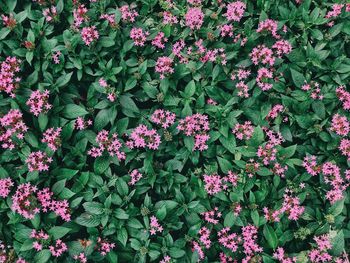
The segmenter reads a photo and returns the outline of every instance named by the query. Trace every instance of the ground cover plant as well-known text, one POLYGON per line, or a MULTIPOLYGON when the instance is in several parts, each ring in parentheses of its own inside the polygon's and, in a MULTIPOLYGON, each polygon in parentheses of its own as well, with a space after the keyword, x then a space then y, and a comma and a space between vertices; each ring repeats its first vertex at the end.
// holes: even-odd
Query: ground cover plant
POLYGON ((344 1, 302 0, 138 0, 131 1, 94 0, 0 0, 0 262, 82 262, 284 262, 349 262, 350 241, 349 198, 350 170, 350 112, 350 4, 344 1))

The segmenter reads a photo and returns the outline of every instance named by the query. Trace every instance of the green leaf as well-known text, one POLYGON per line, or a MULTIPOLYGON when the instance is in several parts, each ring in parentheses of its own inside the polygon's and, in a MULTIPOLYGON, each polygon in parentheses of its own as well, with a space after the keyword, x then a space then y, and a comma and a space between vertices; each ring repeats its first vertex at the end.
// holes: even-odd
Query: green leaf
POLYGON ((83 116, 89 113, 82 107, 78 105, 74 104, 67 104, 64 109, 63 112, 63 116, 67 118, 74 119, 78 117, 83 116))
POLYGON ((227 173, 230 169, 231 171, 233 167, 231 162, 226 159, 222 158, 218 156, 217 158, 218 162, 219 165, 221 170, 225 173, 227 173))
POLYGON ((344 251, 345 253, 344 247, 345 245, 344 234, 343 230, 340 230, 336 235, 335 237, 331 239, 332 248, 331 250, 332 254, 336 256, 340 256, 344 251))
POLYGON ((118 241, 120 241, 123 245, 125 247, 127 243, 128 237, 128 233, 126 229, 127 228, 122 227, 124 228, 121 228, 121 229, 117 231, 117 237, 118 241))
POLYGON ((50 236, 52 236, 54 240, 55 240, 59 239, 63 237, 68 233, 69 233, 71 229, 66 227, 59 226, 55 226, 51 228, 48 232, 50 236))
POLYGON ((44 249, 40 251, 35 254, 34 258, 34 262, 39 263, 44 263, 48 262, 51 257, 51 253, 48 249, 44 249))
POLYGON ((99 225, 101 221, 101 218, 98 216, 92 215, 88 213, 84 213, 77 217, 75 221, 75 222, 80 225, 87 227, 95 227, 99 225))
POLYGON ((291 73, 294 84, 299 88, 305 83, 305 79, 303 75, 299 72, 291 68, 290 69, 291 73))
POLYGON ((192 80, 186 85, 185 90, 185 92, 184 93, 186 98, 189 98, 193 96, 196 90, 196 86, 194 80, 192 80))
POLYGON ((104 173, 109 166, 110 165, 110 161, 109 157, 105 157, 103 156, 95 159, 94 166, 94 170, 96 174, 100 174, 104 173))
POLYGON ((270 248, 275 249, 277 247, 278 243, 277 235, 276 234, 274 230, 271 226, 267 225, 265 225, 263 231, 264 236, 267 241, 270 248))
POLYGON ((136 117, 135 113, 139 113, 139 110, 135 103, 129 96, 123 95, 121 96, 120 97, 120 103, 122 107, 122 110, 125 115, 129 117, 136 117))
POLYGON ((71 72, 67 74, 64 74, 58 78, 55 84, 58 87, 62 87, 66 85, 70 80, 72 76, 73 72, 71 72))
POLYGON ((98 42, 100 44, 101 44, 102 47, 110 47, 114 45, 115 45, 115 41, 112 38, 108 37, 101 37, 98 42))
POLYGON ((344 206, 345 198, 342 199, 337 201, 329 208, 328 213, 334 215, 332 216, 337 216, 341 214, 344 208, 344 206))

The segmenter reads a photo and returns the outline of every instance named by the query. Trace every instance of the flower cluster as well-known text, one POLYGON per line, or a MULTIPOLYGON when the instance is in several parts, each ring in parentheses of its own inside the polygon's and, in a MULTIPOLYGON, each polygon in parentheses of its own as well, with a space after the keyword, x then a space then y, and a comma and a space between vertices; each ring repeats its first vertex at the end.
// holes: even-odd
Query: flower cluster
POLYGON ((158 231, 160 234, 163 230, 163 227, 159 224, 158 220, 155 216, 151 216, 150 219, 150 230, 149 230, 151 235, 155 235, 158 231))
POLYGON ((88 119, 90 120, 85 121, 84 118, 80 117, 79 117, 75 120, 75 124, 74 125, 75 129, 79 130, 83 130, 87 128, 87 127, 92 125, 92 120, 88 119))
POLYGON ((42 141, 43 143, 47 143, 49 148, 53 151, 56 151, 61 144, 60 133, 61 135, 62 128, 49 128, 44 132, 42 141))
POLYGON ((336 133, 337 135, 342 136, 347 136, 350 131, 350 126, 349 122, 345 116, 342 116, 338 114, 335 114, 332 118, 332 122, 330 130, 336 133))
POLYGON ((321 89, 319 83, 312 81, 313 82, 303 84, 301 88, 301 89, 310 93, 310 97, 313 99, 323 100, 324 96, 325 95, 321 94, 321 89))
POLYGON ((14 184, 11 178, 2 178, 4 179, 0 179, 0 197, 5 198, 8 196, 11 190, 11 188, 14 184))
POLYGON ((137 148, 146 148, 154 150, 158 149, 161 142, 161 139, 159 135, 155 129, 148 129, 146 125, 141 124, 133 130, 129 137, 131 139, 125 143, 130 149, 137 148))
POLYGON ((100 254, 103 256, 107 255, 114 247, 115 249, 115 244, 110 242, 107 240, 100 237, 98 237, 97 242, 97 248, 100 254))
POLYGON ((240 1, 237 1, 230 3, 226 6, 227 10, 225 14, 223 15, 228 19, 226 20, 232 21, 239 22, 242 18, 244 14, 246 8, 246 4, 244 2, 240 1))
POLYGON ((93 26, 89 27, 84 27, 81 31, 81 35, 82 39, 87 46, 90 46, 92 42, 93 42, 99 39, 99 34, 97 30, 96 31, 96 26, 93 26))
POLYGON ((176 115, 173 113, 169 111, 160 109, 156 109, 151 116, 150 120, 154 123, 155 123, 162 126, 163 129, 166 129, 172 125, 175 121, 176 115))
POLYGON ((173 65, 173 61, 174 60, 169 57, 163 56, 164 57, 159 57, 157 60, 155 70, 158 73, 160 73, 160 79, 164 79, 166 75, 172 74, 174 72, 173 65))
POLYGON ((198 29, 196 30, 200 29, 204 21, 204 14, 200 8, 196 7, 191 7, 191 9, 190 7, 185 15, 186 25, 187 26, 193 30, 198 29))
POLYGON ((57 257, 61 256, 64 252, 68 250, 68 248, 66 244, 60 239, 57 239, 54 245, 49 246, 49 249, 52 255, 52 256, 57 257))
POLYGON ((178 130, 183 132, 187 136, 194 136, 195 141, 194 145, 193 150, 198 150, 202 151, 207 149, 208 147, 207 142, 210 138, 209 134, 206 133, 210 130, 209 125, 208 116, 201 114, 197 113, 197 114, 192 115, 180 120, 178 125, 177 128, 178 130))
POLYGON ((115 156, 120 160, 124 160, 126 156, 124 152, 122 150, 121 152, 122 145, 118 138, 118 135, 115 133, 113 133, 110 139, 109 132, 105 130, 102 130, 97 134, 96 139, 97 144, 98 142, 98 147, 92 147, 88 152, 88 154, 95 158, 98 157, 102 156, 103 152, 107 151, 110 156, 115 156))
POLYGON ((119 8, 120 12, 121 12, 122 20, 126 22, 135 22, 135 18, 138 17, 138 13, 137 11, 132 9, 127 5, 123 5, 123 6, 119 8))
POLYGON ((249 140, 252 136, 254 131, 254 127, 250 121, 247 121, 243 124, 241 124, 237 123, 232 130, 233 133, 236 137, 237 138, 241 140, 249 140))
POLYGON ((33 243, 33 248, 37 251, 41 251, 43 249, 43 245, 42 243, 49 239, 49 235, 42 230, 38 231, 34 229, 33 229, 30 235, 30 238, 36 240, 33 243))
POLYGON ((48 101, 50 92, 47 90, 42 91, 38 90, 32 92, 29 99, 27 100, 26 105, 28 105, 30 108, 30 112, 34 114, 35 116, 39 116, 40 113, 47 113, 52 107, 52 106, 48 101))
POLYGON ((134 170, 130 173, 131 179, 129 183, 127 184, 131 185, 134 185, 142 178, 142 174, 136 169, 134 170))
POLYGON ((132 30, 130 32, 130 38, 134 41, 134 45, 137 46, 144 46, 146 41, 147 41, 147 37, 149 34, 149 32, 148 31, 144 32, 142 28, 132 28, 132 30))
POLYGON ((17 57, 9 57, 11 56, 7 57, 5 61, 1 62, 0 69, 0 91, 4 91, 6 93, 11 97, 14 98, 15 96, 14 91, 18 88, 20 80, 22 80, 18 77, 16 77, 16 72, 17 74, 20 70, 19 64, 20 65, 21 64, 21 60, 16 58, 17 57))
POLYGON ((12 210, 23 216, 24 218, 29 219, 33 219, 35 215, 39 213, 40 209, 37 205, 36 197, 35 194, 37 190, 37 186, 33 186, 29 183, 25 183, 18 186, 16 192, 12 196, 12 210))
POLYGON ((48 155, 44 152, 40 151, 36 151, 29 154, 28 158, 26 160, 27 166, 28 164, 28 169, 30 172, 37 171, 41 172, 42 171, 48 171, 49 167, 49 165, 52 161, 52 158, 47 156, 48 155))

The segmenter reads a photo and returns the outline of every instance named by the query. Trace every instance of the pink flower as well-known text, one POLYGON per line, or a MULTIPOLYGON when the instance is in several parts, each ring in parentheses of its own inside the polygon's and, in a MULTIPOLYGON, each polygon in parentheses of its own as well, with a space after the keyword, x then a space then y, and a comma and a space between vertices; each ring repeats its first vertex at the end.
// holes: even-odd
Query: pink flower
POLYGON ((223 37, 227 36, 232 37, 233 35, 233 27, 232 25, 228 25, 226 24, 219 27, 221 37, 223 37))
POLYGON ((212 243, 210 239, 210 230, 208 228, 204 227, 202 227, 199 231, 200 238, 199 239, 202 244, 208 249, 211 247, 211 243, 212 243))
POLYGON ((52 105, 48 102, 49 96, 49 92, 48 90, 44 90, 42 93, 40 90, 36 90, 31 93, 30 97, 27 101, 26 103, 30 108, 30 112, 34 114, 35 116, 39 116, 40 113, 47 113, 52 107, 52 105))
POLYGON ((349 92, 345 90, 345 86, 339 86, 336 90, 336 94, 340 102, 342 102, 343 109, 346 110, 350 110, 350 94, 349 92))
POLYGON ((60 63, 60 59, 59 58, 61 55, 62 54, 61 51, 57 51, 52 54, 52 59, 53 59, 55 64, 59 64, 60 63))
POLYGON ((330 130, 341 136, 346 136, 350 131, 350 126, 349 122, 345 116, 342 116, 338 114, 335 114, 332 118, 332 124, 330 130))
POLYGON ((233 135, 234 133, 236 137, 237 138, 241 140, 249 140, 252 136, 254 131, 254 127, 250 121, 247 121, 243 124, 241 124, 237 123, 234 127, 232 131, 233 135))
POLYGON ((5 149, 10 149, 10 150, 14 149, 15 145, 13 141, 14 136, 15 137, 21 140, 24 138, 24 134, 27 132, 28 128, 23 121, 22 116, 23 116, 21 112, 17 109, 11 109, 7 114, 0 118, 0 139, 1 147, 5 149))
POLYGON ((311 81, 313 82, 303 84, 301 88, 301 89, 310 93, 310 97, 313 99, 317 99, 321 100, 323 99, 323 95, 321 93, 321 88, 320 90, 319 85, 317 82, 311 81))
POLYGON ((52 8, 47 8, 43 10, 43 14, 47 22, 51 22, 55 21, 58 17, 58 15, 57 10, 55 6, 50 7, 52 8))
POLYGON ((166 129, 172 125, 175 121, 176 115, 173 113, 169 111, 160 109, 156 109, 158 110, 155 110, 150 119, 152 122, 162 126, 162 128, 166 129))
POLYGON ((214 195, 220 192, 224 189, 223 182, 222 178, 218 175, 216 174, 208 175, 204 174, 204 182, 205 186, 204 187, 206 191, 209 195, 214 195))
POLYGON ((195 7, 191 7, 193 8, 189 8, 186 14, 185 13, 186 26, 193 30, 195 29, 199 30, 201 27, 204 21, 204 13, 200 10, 202 9, 195 7))
POLYGON ((164 33, 163 32, 159 32, 156 36, 152 41, 152 45, 158 48, 163 49, 165 48, 165 43, 168 42, 168 38, 166 38, 164 33))
POLYGON ((252 256, 257 253, 261 253, 263 251, 262 247, 261 247, 257 244, 257 240, 258 236, 257 235, 258 231, 257 227, 256 227, 252 225, 249 225, 242 227, 243 247, 245 255, 248 256, 252 256))
POLYGON ((85 121, 82 117, 78 117, 75 121, 74 127, 76 128, 74 129, 83 130, 87 128, 87 127, 92 125, 92 120, 85 121))
POLYGON ((47 143, 49 148, 51 148, 51 150, 56 151, 61 144, 60 134, 62 130, 62 128, 49 128, 44 132, 42 141, 43 143, 47 143))
POLYGON ((4 91, 6 93, 11 97, 14 98, 15 96, 14 92, 19 86, 19 81, 22 80, 18 77, 16 77, 16 73, 20 71, 20 68, 21 60, 16 58, 17 57, 9 57, 11 56, 7 57, 5 61, 1 62, 0 69, 0 91, 4 91))
POLYGON ((272 47, 275 51, 278 57, 281 58, 282 56, 283 55, 288 54, 292 51, 292 47, 290 43, 286 40, 280 40, 276 42, 272 47))
POLYGON ((57 239, 54 246, 49 246, 49 249, 52 255, 52 256, 57 257, 61 256, 64 252, 68 250, 68 248, 66 244, 63 241, 59 239, 57 239))
POLYGON ((106 20, 111 27, 116 27, 117 25, 115 21, 115 15, 113 14, 101 14, 100 19, 102 19, 106 20))
POLYGON ((44 241, 49 239, 49 235, 42 230, 38 231, 37 232, 34 228, 31 233, 30 238, 36 239, 35 240, 33 243, 33 248, 37 251, 41 251, 43 249, 43 245, 44 241))
POLYGON ((161 142, 160 136, 159 135, 156 131, 155 129, 148 129, 147 126, 140 124, 142 125, 140 125, 134 129, 130 136, 130 140, 126 143, 129 148, 132 149, 135 147, 138 148, 148 148, 153 150, 157 150, 158 149, 161 142))
POLYGON ((81 263, 87 263, 87 258, 83 252, 82 251, 79 255, 75 255, 74 254, 73 259, 80 262, 81 263))
POLYGON ((290 258, 285 255, 285 252, 283 248, 282 247, 278 247, 275 252, 274 251, 273 257, 279 261, 281 263, 290 263, 297 262, 297 258, 296 257, 290 258))
POLYGON ((131 181, 127 184, 131 185, 135 185, 142 177, 142 174, 136 169, 135 169, 130 173, 131 179, 131 181))
POLYGON ((246 8, 246 4, 244 2, 240 1, 234 1, 236 2, 229 3, 227 6, 227 12, 222 16, 224 16, 230 21, 234 21, 239 22, 243 16, 246 8))
POLYGON ((114 247, 115 249, 115 245, 114 243, 110 243, 107 239, 103 239, 100 237, 98 237, 97 242, 97 249, 102 256, 104 256, 108 254, 114 247))
POLYGON ((52 161, 52 158, 47 156, 46 152, 38 151, 37 152, 33 152, 29 154, 28 158, 26 160, 27 165, 30 172, 37 171, 48 171, 49 167, 49 165, 52 161))
POLYGON ((92 26, 90 27, 84 27, 81 32, 81 35, 82 39, 87 46, 91 46, 90 45, 93 41, 98 40, 99 36, 99 34, 97 30, 96 31, 96 26, 92 26))
POLYGON ((196 251, 198 253, 198 257, 199 259, 200 260, 204 259, 205 255, 200 245, 195 241, 193 241, 192 244, 193 246, 192 251, 196 251))
POLYGON ((143 32, 142 28, 138 28, 134 27, 130 32, 130 38, 134 41, 134 45, 137 46, 144 46, 144 45, 147 40, 147 36, 149 35, 149 31, 143 32))
POLYGON ((255 47, 250 54, 251 59, 253 63, 253 64, 258 65, 260 61, 263 64, 267 64, 271 66, 273 66, 275 62, 275 58, 273 55, 273 51, 265 46, 266 45, 260 45, 256 47, 255 47))
POLYGON ((122 20, 125 22, 135 22, 135 18, 138 16, 138 12, 134 10, 132 10, 128 5, 124 5, 118 9, 120 10, 120 11, 122 15, 122 20))
POLYGON ((267 116, 266 115, 266 119, 272 119, 272 120, 277 118, 280 112, 281 114, 284 110, 284 109, 283 105, 279 104, 276 104, 269 112, 267 116))
POLYGON ((15 19, 13 14, 12 13, 8 16, 7 16, 3 14, 2 13, 1 17, 3 21, 3 25, 8 28, 12 30, 12 29, 16 27, 17 23, 16 19, 15 19))
POLYGON ((77 8, 73 9, 74 25, 75 29, 76 28, 80 27, 82 23, 86 22, 90 19, 89 18, 87 14, 88 10, 85 6, 84 4, 79 4, 77 8))
POLYGON ((14 184, 11 178, 3 178, 5 179, 0 179, 0 197, 5 198, 9 195, 11 188, 14 184))
POLYGON ((349 161, 350 159, 350 140, 348 139, 342 139, 340 143, 339 148, 343 155, 347 157, 349 161))
POLYGON ((170 57, 162 56, 164 57, 159 57, 157 60, 155 70, 158 73, 160 73, 160 79, 164 79, 166 75, 168 75, 174 73, 173 64, 172 66, 173 61, 170 57))
POLYGON ((278 25, 277 21, 270 19, 266 19, 266 20, 259 22, 258 28, 257 31, 258 33, 263 32, 270 32, 274 38, 275 37, 277 39, 281 38, 279 37, 281 36, 277 34, 278 25))
POLYGON ((269 83, 273 77, 273 72, 266 68, 261 68, 258 70, 258 74, 256 78, 257 85, 264 91, 268 91, 268 90, 272 89, 273 85, 274 84, 269 83))
POLYGON ((218 240, 220 244, 234 253, 238 250, 239 246, 239 243, 241 243, 242 239, 240 236, 235 233, 229 233, 230 229, 227 227, 225 227, 218 232, 218 240))
POLYGON ((343 6, 344 8, 344 4, 333 4, 332 6, 332 10, 327 12, 327 13, 325 17, 326 18, 330 19, 331 18, 335 18, 337 17, 341 14, 342 10, 343 6))
POLYGON ((163 231, 163 227, 159 224, 158 220, 155 216, 151 216, 150 219, 150 230, 149 230, 151 235, 155 235, 157 231, 158 232, 161 233, 163 231))
POLYGON ((219 219, 222 217, 222 213, 217 210, 219 210, 218 207, 215 207, 214 210, 209 211, 201 213, 202 216, 204 216, 204 220, 207 221, 207 222, 215 225, 219 223, 219 219))
POLYGON ((115 133, 112 134, 111 138, 108 137, 110 137, 108 131, 104 130, 102 130, 97 134, 96 141, 98 143, 98 147, 92 147, 88 152, 88 154, 95 158, 98 157, 102 156, 103 152, 106 151, 108 152, 110 156, 116 156, 120 160, 124 160, 126 157, 125 153, 121 150, 122 145, 120 141, 118 139, 118 135, 115 133))
POLYGON ((170 256, 166 256, 158 263, 170 263, 171 261, 171 257, 170 256))
POLYGON ((11 198, 12 198, 12 210, 23 216, 24 218, 29 219, 33 219, 35 215, 35 214, 39 214, 40 210, 37 206, 37 204, 35 201, 35 193, 37 190, 37 188, 29 183, 24 183, 26 184, 20 184, 17 188, 16 192, 15 193, 11 198))
POLYGON ((170 25, 177 24, 178 22, 178 20, 176 16, 171 13, 167 11, 164 11, 163 14, 163 24, 165 25, 169 24, 170 25))

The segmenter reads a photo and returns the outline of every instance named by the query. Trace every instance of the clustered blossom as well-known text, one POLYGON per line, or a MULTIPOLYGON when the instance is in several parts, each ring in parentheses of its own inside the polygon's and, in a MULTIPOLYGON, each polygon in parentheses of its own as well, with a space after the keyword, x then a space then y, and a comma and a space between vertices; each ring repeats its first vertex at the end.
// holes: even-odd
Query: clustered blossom
POLYGON ((12 29, 16 27, 17 23, 16 19, 14 18, 13 14, 11 14, 8 16, 7 16, 3 14, 2 13, 1 17, 4 26, 12 30, 12 29))
POLYGON ((164 33, 163 32, 159 32, 152 41, 152 45, 158 48, 163 49, 165 48, 165 43, 168 42, 168 38, 166 38, 164 33))
POLYGON ((54 246, 53 245, 49 246, 49 249, 52 255, 52 256, 57 257, 61 256, 64 252, 68 250, 68 249, 67 245, 62 241, 63 240, 57 239, 54 246))
POLYGON ((176 115, 173 113, 169 111, 161 109, 158 109, 154 111, 154 112, 151 116, 150 120, 154 123, 162 126, 162 128, 166 129, 172 125, 175 121, 176 115))
POLYGON ((330 241, 330 239, 328 235, 322 235, 320 236, 315 236, 314 239, 317 245, 317 247, 313 249, 309 252, 308 256, 311 262, 328 262, 332 260, 332 256, 326 251, 329 250, 332 248, 330 241))
POLYGON ((107 96, 108 100, 111 100, 109 101, 114 102, 116 98, 116 96, 115 89, 109 85, 107 83, 105 79, 101 78, 99 80, 99 85, 104 88, 105 88, 106 92, 107 92, 107 96))
POLYGON ((53 151, 56 151, 61 144, 60 134, 62 130, 62 128, 49 128, 44 132, 42 141, 43 143, 47 143, 49 148, 53 151))
POLYGON ((0 197, 5 198, 8 196, 11 190, 11 188, 14 184, 11 178, 2 178, 4 179, 0 179, 0 197))
POLYGON ((252 136, 254 131, 254 127, 250 121, 245 121, 244 124, 241 124, 237 123, 234 127, 232 131, 232 132, 236 137, 237 138, 241 140, 249 140, 252 136))
POLYGON ((98 143, 98 147, 92 147, 88 152, 88 154, 95 158, 98 157, 102 156, 103 152, 107 151, 110 156, 116 156, 120 160, 124 160, 126 157, 125 152, 121 151, 122 145, 118 138, 118 137, 117 133, 113 133, 110 139, 109 133, 109 131, 103 130, 97 134, 96 141, 98 143))
POLYGON ((271 66, 273 66, 275 62, 275 58, 272 50, 268 48, 264 45, 260 45, 256 47, 255 47, 250 54, 251 59, 254 65, 258 65, 259 63, 259 62, 263 64, 267 64, 271 66))
POLYGON ((39 116, 40 113, 47 113, 52 107, 52 106, 48 101, 50 92, 47 90, 42 91, 38 90, 31 92, 30 98, 29 98, 26 103, 30 108, 30 112, 34 114, 35 116, 39 116))
POLYGON ((28 169, 30 172, 37 171, 41 172, 42 171, 48 171, 49 167, 49 165, 52 161, 52 158, 48 156, 45 152, 40 151, 36 151, 29 154, 28 158, 26 160, 27 166, 28 164, 28 169))
POLYGON ((249 88, 247 84, 246 84, 242 81, 241 81, 236 84, 236 88, 238 91, 237 95, 240 97, 248 98, 249 97, 249 93, 248 92, 249 88))
POLYGON ((323 100, 324 96, 321 93, 321 91, 319 83, 315 82, 311 81, 313 82, 303 84, 301 88, 301 89, 310 93, 310 97, 313 99, 323 100))
POLYGON ((43 10, 43 15, 45 18, 47 22, 52 22, 56 20, 58 16, 57 10, 55 6, 50 7, 52 8, 47 8, 43 10))
POLYGON ((115 26, 116 28, 115 15, 113 14, 102 14, 100 17, 100 19, 103 19, 107 21, 110 26, 114 28, 115 26))
POLYGON ((158 149, 161 142, 161 140, 160 136, 155 129, 148 129, 146 125, 141 124, 133 130, 129 137, 131 139, 125 143, 130 149, 137 148, 146 148, 154 150, 158 149))
POLYGON ((202 217, 203 216, 205 221, 207 221, 207 222, 215 225, 219 223, 219 221, 220 217, 221 219, 222 213, 217 210, 219 210, 218 207, 215 207, 213 210, 205 212, 202 213, 202 217))
POLYGON ((192 246, 192 251, 196 251, 198 253, 198 257, 200 261, 201 260, 204 259, 205 255, 202 248, 201 247, 198 242, 194 241, 192 243, 193 248, 192 246))
POLYGON ((201 243, 205 246, 205 248, 209 249, 211 246, 210 234, 210 230, 208 228, 204 227, 202 227, 199 231, 200 238, 199 239, 201 243))
POLYGON ((350 110, 350 92, 346 91, 345 86, 339 86, 336 90, 336 94, 340 102, 342 102, 342 106, 344 110, 350 110))
POLYGON ((305 207, 301 206, 299 197, 294 196, 292 191, 288 189, 286 189, 284 194, 283 197, 283 201, 282 206, 280 209, 273 211, 272 212, 267 209, 269 208, 264 207, 263 210, 265 214, 265 218, 266 220, 270 220, 274 222, 279 222, 280 220, 280 216, 284 214, 285 212, 288 216, 289 221, 290 220, 294 220, 294 221, 298 220, 305 210, 305 207))
POLYGON ((344 8, 344 4, 333 4, 332 6, 332 10, 328 11, 325 17, 325 18, 329 19, 331 18, 335 18, 337 17, 341 14, 342 10, 343 6, 344 8))
POLYGON ((43 244, 42 246, 43 241, 47 240, 49 239, 49 235, 42 230, 38 231, 34 229, 33 229, 30 235, 30 238, 35 239, 34 243, 33 241, 33 248, 37 251, 41 251, 43 248, 43 244))
POLYGON ((232 37, 233 35, 233 26, 231 25, 226 24, 219 27, 221 37, 225 37, 227 36, 232 37))
POLYGON ((209 175, 203 174, 205 186, 204 187, 206 191, 209 195, 214 195, 217 193, 221 192, 223 189, 223 184, 222 179, 219 175, 215 174, 209 175))
POLYGON ((258 29, 255 31, 259 33, 262 32, 270 32, 274 38, 275 37, 277 39, 281 38, 280 37, 277 32, 278 26, 278 25, 277 21, 270 19, 266 19, 266 20, 259 22, 258 29))
POLYGON ((150 230, 149 230, 151 235, 155 235, 158 231, 160 234, 163 230, 163 227, 159 224, 158 220, 155 216, 151 216, 150 219, 150 230))
POLYGON ((269 119, 276 119, 278 116, 280 112, 281 114, 284 110, 284 109, 283 105, 279 104, 275 104, 277 105, 274 105, 272 109, 268 113, 266 118, 269 119))
POLYGON ((90 120, 85 121, 84 118, 80 117, 79 117, 75 120, 75 124, 74 125, 75 129, 79 130, 83 130, 87 128, 87 127, 92 125, 92 120, 88 119, 90 120))
POLYGON ((242 227, 243 250, 246 256, 242 261, 243 263, 247 263, 251 260, 254 255, 262 252, 264 250, 257 243, 258 236, 257 235, 258 231, 257 227, 256 227, 252 225, 249 225, 242 227))
POLYGON ((60 58, 58 58, 62 55, 61 51, 57 51, 52 54, 52 58, 55 64, 60 64, 60 58))
POLYGON ((188 116, 184 119, 180 120, 178 125, 177 128, 179 131, 183 131, 186 136, 194 136, 195 142, 193 149, 194 150, 198 150, 202 151, 207 149, 209 147, 206 143, 210 138, 209 134, 207 134, 210 128, 209 127, 208 116, 197 113, 193 115, 189 116, 188 116))
POLYGON ((330 130, 336 133, 337 135, 342 136, 347 136, 350 131, 350 124, 346 117, 338 114, 335 114, 332 118, 332 122, 330 130))
POLYGON ((281 58, 283 54, 284 55, 288 54, 292 51, 292 47, 290 43, 286 40, 280 40, 276 42, 272 47, 275 51, 278 57, 281 58))
POLYGON ((102 256, 106 256, 114 247, 115 249, 115 244, 113 243, 111 243, 107 240, 100 237, 98 237, 97 242, 97 247, 99 252, 102 256))
POLYGON ((158 263, 170 263, 171 261, 171 257, 170 256, 166 256, 158 263))
POLYGON ((87 263, 87 259, 86 255, 82 252, 78 255, 74 255, 73 258, 73 259, 80 262, 81 263, 87 263))
POLYGON ((68 201, 66 200, 56 200, 52 198, 53 194, 53 192, 51 192, 49 188, 45 188, 37 192, 37 200, 40 202, 42 211, 45 212, 51 211, 55 213, 56 215, 61 217, 63 220, 67 221, 67 222, 71 220, 70 210, 68 201))
POLYGON ((225 227, 218 232, 218 241, 220 244, 234 253, 238 250, 239 246, 239 242, 240 244, 242 241, 242 239, 238 234, 234 233, 230 233, 230 228, 226 227, 225 227))
POLYGON ((198 30, 200 29, 204 21, 204 14, 201 9, 196 7, 191 7, 193 8, 189 8, 186 14, 185 13, 186 26, 193 30, 197 29, 198 30))
POLYGON ((278 247, 274 253, 273 256, 273 258, 277 260, 281 263, 292 263, 297 262, 297 258, 296 257, 292 257, 292 258, 286 256, 284 249, 282 247, 278 247))
POLYGON ((247 172, 247 176, 250 178, 252 178, 257 171, 259 170, 260 164, 258 162, 254 162, 254 160, 253 159, 249 159, 247 163, 246 164, 245 171, 247 172))
POLYGON ((142 177, 142 174, 136 169, 135 169, 130 173, 131 179, 131 181, 127 184, 131 185, 135 185, 142 177))
POLYGON ((230 3, 226 6, 227 8, 227 12, 222 16, 224 16, 230 21, 234 21, 239 22, 242 18, 244 14, 246 8, 246 4, 244 2, 240 1, 237 1, 230 3))
POLYGON ((347 157, 348 160, 350 160, 350 140, 348 139, 342 139, 339 146, 339 149, 343 155, 347 157))
POLYGON ((318 175, 321 171, 322 167, 321 166, 317 164, 317 157, 315 156, 306 156, 303 161, 303 166, 310 175, 314 176, 318 175))
POLYGON ((258 71, 256 79, 257 84, 263 91, 267 91, 271 89, 272 89, 273 85, 274 84, 270 83, 273 78, 273 72, 270 70, 266 68, 260 68, 258 71))
POLYGON ((343 199, 347 188, 349 187, 350 175, 350 171, 348 170, 345 171, 345 181, 338 166, 330 162, 327 162, 322 165, 322 175, 323 173, 325 183, 330 184, 331 188, 326 194, 326 199, 328 199, 329 200, 331 204, 333 204, 337 201, 343 199))
POLYGON ((169 12, 165 11, 162 13, 163 17, 163 24, 165 25, 169 25, 167 24, 171 25, 179 23, 178 22, 178 20, 176 16, 169 12))
POLYGON ((74 23, 73 23, 75 28, 79 28, 83 23, 88 21, 89 19, 88 15, 87 14, 88 10, 83 3, 76 8, 73 11, 73 13, 74 23))
POLYGON ((147 41, 147 37, 149 34, 149 32, 148 31, 144 32, 142 28, 138 28, 134 27, 130 32, 130 38, 134 41, 134 45, 137 46, 144 46, 146 41, 147 41))
POLYGON ((138 12, 137 11, 132 9, 127 5, 123 5, 123 6, 119 8, 119 9, 121 13, 122 20, 125 22, 135 22, 135 18, 138 16, 138 12))
POLYGON ((24 134, 27 132, 28 128, 24 122, 22 118, 22 113, 17 109, 11 109, 7 114, 0 118, 0 139, 1 147, 5 149, 10 149, 10 150, 14 149, 15 145, 13 138, 16 137, 16 138, 21 140, 24 138, 24 134))
POLYGON ((173 63, 173 59, 169 57, 163 56, 157 59, 155 70, 158 73, 160 73, 160 79, 164 79, 166 75, 170 75, 170 74, 174 73, 173 63))
POLYGON ((40 210, 37 205, 36 198, 35 194, 37 190, 37 186, 33 186, 29 183, 25 183, 18 186, 16 191, 14 195, 12 195, 12 210, 23 216, 24 218, 29 219, 33 219, 35 215, 35 214, 39 214, 40 210))
POLYGON ((21 60, 16 58, 17 57, 12 57, 8 56, 5 60, 5 61, 1 62, 0 71, 0 91, 4 91, 6 93, 11 97, 14 98, 15 96, 14 91, 19 87, 19 83, 21 79, 18 77, 16 77, 16 73, 20 72, 20 68, 21 60))
POLYGON ((93 41, 98 40, 99 36, 99 34, 97 30, 96 31, 96 26, 92 26, 90 27, 84 27, 81 32, 81 35, 82 39, 87 46, 91 46, 90 45, 93 41))

